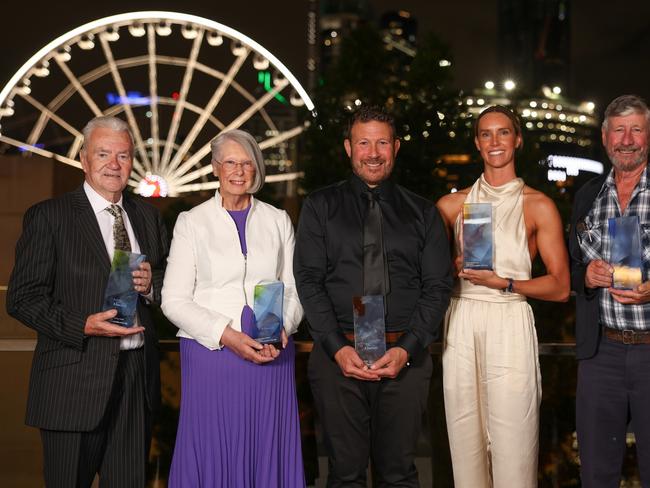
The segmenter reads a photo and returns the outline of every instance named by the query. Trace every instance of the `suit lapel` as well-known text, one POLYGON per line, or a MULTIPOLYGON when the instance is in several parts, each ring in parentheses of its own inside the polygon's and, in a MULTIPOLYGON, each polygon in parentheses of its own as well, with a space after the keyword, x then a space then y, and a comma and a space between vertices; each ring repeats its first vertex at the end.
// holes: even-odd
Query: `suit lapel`
POLYGON ((96 217, 84 191, 82 186, 72 193, 73 199, 73 208, 77 216, 77 222, 78 232, 86 242, 87 246, 95 255, 98 261, 107 273, 110 269, 110 263, 109 256, 98 225, 96 217))
POLYGON ((143 218, 139 209, 134 200, 125 192, 123 194, 123 204, 139 246, 140 248, 140 253, 144 254, 148 254, 148 243, 146 237, 146 233, 144 232, 145 226, 143 218))

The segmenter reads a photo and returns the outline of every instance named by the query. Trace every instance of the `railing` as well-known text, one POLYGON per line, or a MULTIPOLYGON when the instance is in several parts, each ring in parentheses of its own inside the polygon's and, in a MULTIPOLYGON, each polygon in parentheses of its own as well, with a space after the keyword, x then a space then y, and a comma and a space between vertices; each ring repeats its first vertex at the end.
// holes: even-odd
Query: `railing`
MULTIPOLYGON (((574 354, 575 350, 575 343, 552 343, 539 343, 539 356, 552 355, 570 356, 574 354)), ((12 351, 17 352, 28 352, 34 350, 36 343, 36 339, 0 339, 0 352, 12 351)), ((179 350, 179 339, 164 339, 159 341, 161 350, 171 352, 179 350)), ((310 341, 295 341, 296 348, 296 352, 301 353, 310 353, 314 344, 310 341)), ((429 348, 432 355, 440 355, 442 352, 442 344, 438 342, 432 344, 429 348)))

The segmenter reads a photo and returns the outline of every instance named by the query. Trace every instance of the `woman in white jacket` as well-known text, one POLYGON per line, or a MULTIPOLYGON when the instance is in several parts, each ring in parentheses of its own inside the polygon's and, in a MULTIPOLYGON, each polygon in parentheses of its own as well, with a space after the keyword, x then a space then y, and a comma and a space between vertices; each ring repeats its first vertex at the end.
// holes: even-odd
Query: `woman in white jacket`
POLYGON ((252 197, 264 184, 265 170, 261 151, 253 137, 244 131, 232 130, 219 135, 211 142, 213 171, 220 181, 220 188, 211 199, 179 216, 175 227, 162 294, 162 308, 166 316, 179 328, 182 381, 180 418, 169 483, 170 487, 208 486, 247 487, 257 486, 291 488, 304 486, 294 371, 295 350, 291 338, 303 315, 296 291, 292 267, 294 243, 293 227, 287 213, 252 197), (254 288, 258 283, 278 280, 284 282, 283 323, 281 346, 263 345, 251 337, 254 326, 253 303, 254 288))

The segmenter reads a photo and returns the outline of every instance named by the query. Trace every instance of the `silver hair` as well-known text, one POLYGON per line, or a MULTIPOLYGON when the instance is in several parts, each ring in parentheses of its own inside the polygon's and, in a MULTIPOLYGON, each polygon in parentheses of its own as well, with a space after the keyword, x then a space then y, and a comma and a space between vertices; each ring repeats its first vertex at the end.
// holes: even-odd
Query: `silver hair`
POLYGON ((604 119, 602 123, 603 130, 607 130, 608 124, 608 120, 612 117, 626 116, 634 114, 639 114, 645 116, 648 131, 650 131, 650 110, 644 99, 636 95, 622 95, 613 100, 607 107, 604 114, 604 119))
POLYGON ((84 140, 84 144, 81 150, 84 150, 86 144, 94 130, 100 128, 109 129, 118 132, 126 132, 129 136, 132 146, 134 146, 134 139, 129 126, 124 120, 113 116, 97 116, 89 121, 83 129, 82 132, 84 140))
POLYGON ((250 194, 255 194, 261 189, 265 181, 265 168, 264 161, 261 150, 257 142, 251 134, 242 130, 236 129, 221 133, 212 140, 210 144, 212 153, 212 161, 216 162, 220 161, 221 148, 225 142, 230 141, 237 143, 243 148, 252 162, 255 168, 255 173, 254 180, 250 188, 247 192, 250 194))

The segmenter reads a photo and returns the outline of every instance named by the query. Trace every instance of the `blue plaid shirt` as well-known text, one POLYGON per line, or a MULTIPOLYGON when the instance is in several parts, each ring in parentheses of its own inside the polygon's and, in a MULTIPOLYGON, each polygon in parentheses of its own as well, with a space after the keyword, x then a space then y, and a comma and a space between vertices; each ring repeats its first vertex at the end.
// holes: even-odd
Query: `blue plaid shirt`
MULTIPOLYGON (((610 258, 611 246, 608 229, 608 219, 624 216, 638 216, 641 224, 641 232, 643 271, 644 280, 649 279, 650 261, 650 188, 649 165, 642 174, 640 179, 632 194, 630 201, 623 214, 621 214, 614 177, 613 168, 610 172, 583 222, 578 223, 578 236, 585 263, 599 259, 609 262, 610 258)), ((600 320, 602 325, 616 329, 650 330, 650 304, 634 305, 616 302, 606 288, 599 288, 600 320)))

